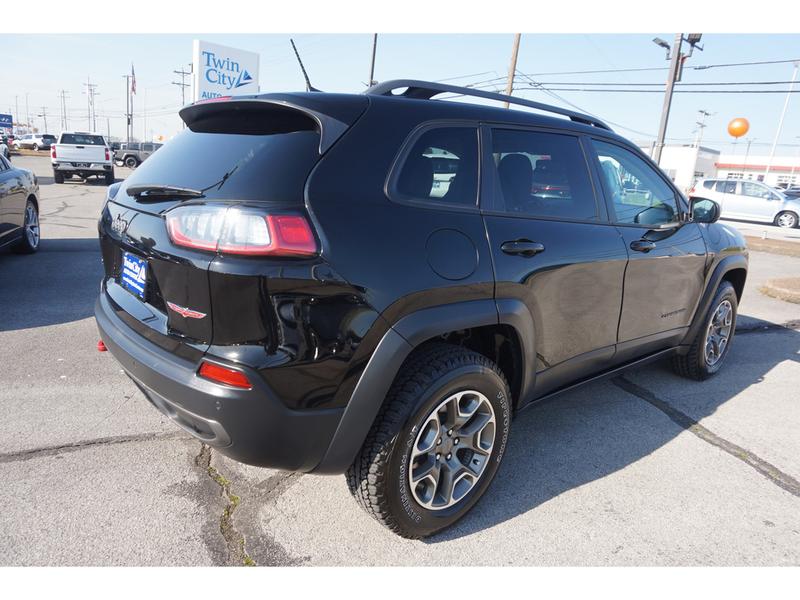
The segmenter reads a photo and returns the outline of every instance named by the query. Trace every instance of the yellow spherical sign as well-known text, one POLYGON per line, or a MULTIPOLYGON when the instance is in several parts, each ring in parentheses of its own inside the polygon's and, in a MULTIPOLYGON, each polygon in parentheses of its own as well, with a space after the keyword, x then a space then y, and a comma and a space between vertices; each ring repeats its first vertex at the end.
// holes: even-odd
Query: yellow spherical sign
POLYGON ((728 132, 732 137, 738 138, 745 135, 749 130, 749 121, 744 118, 734 118, 728 125, 728 132))

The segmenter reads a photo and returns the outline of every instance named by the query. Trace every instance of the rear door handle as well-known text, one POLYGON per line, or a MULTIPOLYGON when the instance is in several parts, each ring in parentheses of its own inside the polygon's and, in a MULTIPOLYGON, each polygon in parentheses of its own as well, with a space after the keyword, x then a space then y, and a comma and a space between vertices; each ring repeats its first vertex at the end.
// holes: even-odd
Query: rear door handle
POLYGON ((545 250, 544 245, 538 242, 522 239, 524 240, 507 241, 502 244, 501 249, 504 253, 512 255, 519 255, 527 257, 533 256, 545 250))
POLYGON ((656 243, 648 240, 641 239, 631 242, 630 247, 634 251, 647 253, 656 248, 656 243))

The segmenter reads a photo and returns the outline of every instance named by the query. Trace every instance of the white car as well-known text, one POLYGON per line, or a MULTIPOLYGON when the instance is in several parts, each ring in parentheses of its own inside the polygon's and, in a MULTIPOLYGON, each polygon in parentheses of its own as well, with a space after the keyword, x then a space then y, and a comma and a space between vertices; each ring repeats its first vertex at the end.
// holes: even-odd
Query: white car
POLYGON ((771 223, 780 227, 789 228, 797 227, 800 220, 800 199, 789 197, 781 191, 770 187, 763 183, 756 181, 729 179, 700 179, 689 192, 690 198, 698 197, 713 200, 720 205, 722 218, 771 223))
POLYGON ((75 175, 87 179, 92 176, 103 178, 108 185, 113 184, 115 180, 113 154, 102 135, 88 132, 62 132, 57 141, 51 148, 51 160, 55 184, 64 183, 64 179, 75 175))

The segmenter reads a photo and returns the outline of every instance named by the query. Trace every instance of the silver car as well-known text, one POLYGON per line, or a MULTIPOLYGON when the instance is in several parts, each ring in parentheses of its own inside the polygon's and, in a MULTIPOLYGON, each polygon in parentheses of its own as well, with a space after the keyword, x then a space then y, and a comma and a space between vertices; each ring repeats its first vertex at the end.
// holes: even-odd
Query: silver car
POLYGON ((700 197, 714 200, 720 205, 722 218, 771 223, 784 228, 793 228, 798 226, 800 211, 800 198, 789 197, 781 191, 770 187, 763 183, 756 181, 729 179, 700 179, 689 193, 690 197, 700 197))

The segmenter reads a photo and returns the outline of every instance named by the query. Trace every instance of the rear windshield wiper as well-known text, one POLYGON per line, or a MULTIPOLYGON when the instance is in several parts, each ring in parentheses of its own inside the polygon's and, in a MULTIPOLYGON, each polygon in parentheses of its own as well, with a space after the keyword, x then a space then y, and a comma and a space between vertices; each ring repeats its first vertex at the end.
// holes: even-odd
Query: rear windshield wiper
POLYGON ((143 184, 130 186, 125 190, 129 196, 136 197, 151 198, 168 196, 172 197, 195 198, 204 197, 203 191, 188 188, 157 184, 143 184))

